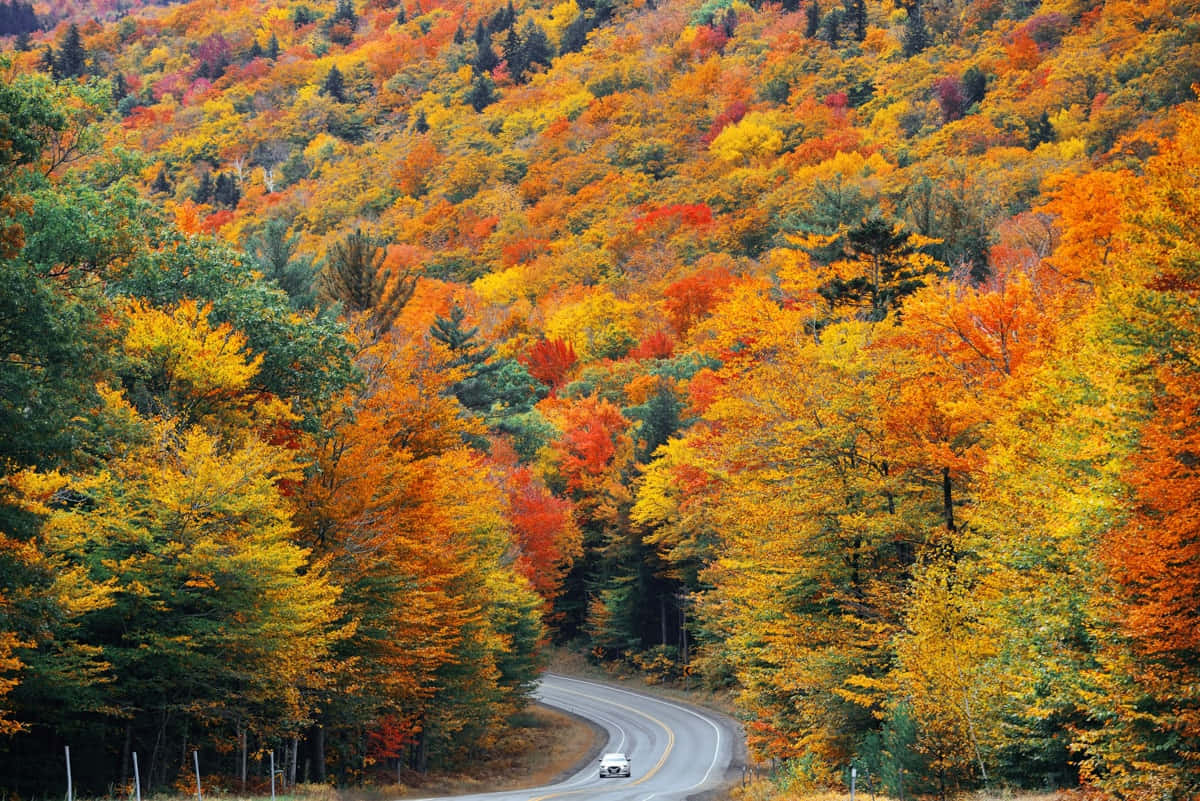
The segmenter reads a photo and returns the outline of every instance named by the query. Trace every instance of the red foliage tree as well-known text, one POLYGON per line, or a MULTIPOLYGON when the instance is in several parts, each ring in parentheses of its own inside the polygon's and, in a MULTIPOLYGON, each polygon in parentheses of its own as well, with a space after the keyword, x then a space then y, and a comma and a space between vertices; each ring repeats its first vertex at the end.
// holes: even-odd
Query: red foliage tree
POLYGON ((580 552, 580 533, 573 517, 573 506, 570 501, 555 496, 526 466, 515 470, 511 476, 508 494, 510 518, 519 552, 516 561, 517 570, 528 579, 536 591, 548 602, 561 592, 562 579, 571 562, 580 552))
POLYGON ((670 357, 674 350, 675 344, 673 338, 666 332, 660 329, 641 340, 639 344, 629 355, 635 359, 662 359, 670 357))
POLYGON ((685 335, 687 331, 705 316, 734 283, 734 278, 724 267, 714 267, 697 272, 668 286, 664 291, 663 307, 672 325, 680 336, 685 335))
POLYGON ((559 388, 571 367, 577 362, 577 356, 572 345, 568 342, 556 338, 556 340, 539 340, 520 361, 526 366, 533 377, 554 389, 559 388))

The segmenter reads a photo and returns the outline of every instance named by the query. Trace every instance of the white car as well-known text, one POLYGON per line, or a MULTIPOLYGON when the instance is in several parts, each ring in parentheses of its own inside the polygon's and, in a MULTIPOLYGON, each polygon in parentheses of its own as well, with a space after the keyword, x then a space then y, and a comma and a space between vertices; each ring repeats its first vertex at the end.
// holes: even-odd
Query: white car
POLYGON ((607 753, 600 759, 599 778, 612 777, 629 777, 631 774, 631 764, 628 755, 621 753, 607 753))

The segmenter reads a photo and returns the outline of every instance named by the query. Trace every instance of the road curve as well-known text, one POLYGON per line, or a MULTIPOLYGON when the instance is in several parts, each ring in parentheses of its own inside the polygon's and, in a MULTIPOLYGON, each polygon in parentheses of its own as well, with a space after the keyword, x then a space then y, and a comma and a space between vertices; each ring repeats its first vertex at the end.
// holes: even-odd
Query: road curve
POLYGON ((632 777, 599 779, 597 763, 589 763, 574 775, 545 787, 458 796, 457 801, 649 801, 679 801, 721 785, 736 751, 740 732, 731 720, 699 709, 614 686, 547 673, 536 692, 537 701, 590 720, 608 732, 608 742, 603 752, 622 751, 631 757, 632 777))

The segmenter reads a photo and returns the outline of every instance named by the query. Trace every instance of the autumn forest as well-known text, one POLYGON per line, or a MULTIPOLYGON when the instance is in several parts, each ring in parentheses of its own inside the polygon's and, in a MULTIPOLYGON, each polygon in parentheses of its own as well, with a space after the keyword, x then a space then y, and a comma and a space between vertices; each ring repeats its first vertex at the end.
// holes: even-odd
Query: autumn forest
POLYGON ((1200 793, 1200 2, 1178 0, 191 0, 183 3, 8 1, 0 4, 0 796, 61 795, 59 756, 70 745, 82 793, 124 791, 133 750, 148 788, 187 787, 193 749, 231 782, 270 750, 299 781, 351 784, 463 764, 488 752, 528 703, 551 642, 649 678, 730 692, 757 760, 777 762, 789 787, 838 787, 853 764, 898 798, 988 788, 1087 788, 1092 799, 1185 799, 1200 793))

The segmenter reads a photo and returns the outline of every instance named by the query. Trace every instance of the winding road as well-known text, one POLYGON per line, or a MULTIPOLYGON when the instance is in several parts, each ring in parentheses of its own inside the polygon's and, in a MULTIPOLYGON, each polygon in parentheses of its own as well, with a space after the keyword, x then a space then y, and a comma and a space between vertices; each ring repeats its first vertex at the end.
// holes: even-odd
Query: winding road
POLYGON ((537 788, 456 797, 456 801, 634 801, 680 801, 721 785, 734 757, 740 735, 735 724, 727 718, 644 694, 600 683, 550 674, 544 677, 537 692, 537 701, 587 719, 606 730, 609 739, 602 752, 622 751, 630 756, 633 774, 628 778, 598 778, 598 761, 588 762, 579 772, 555 784, 537 788))

